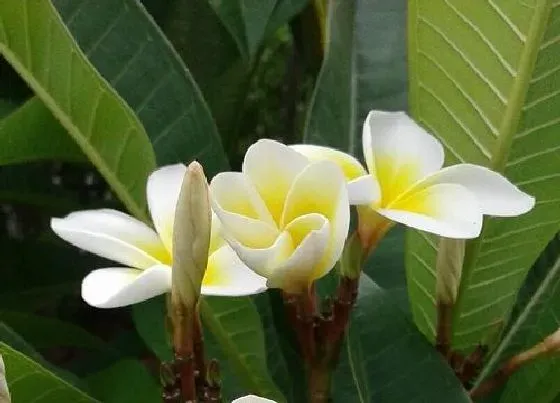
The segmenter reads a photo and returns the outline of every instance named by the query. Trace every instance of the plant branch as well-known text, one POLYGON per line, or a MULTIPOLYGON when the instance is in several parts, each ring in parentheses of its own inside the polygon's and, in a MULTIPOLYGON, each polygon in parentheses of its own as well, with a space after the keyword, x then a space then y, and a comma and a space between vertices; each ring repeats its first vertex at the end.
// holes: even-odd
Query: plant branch
POLYGON ((509 377, 524 365, 538 358, 557 352, 560 348, 560 329, 554 333, 545 338, 544 340, 530 348, 512 357, 507 361, 490 377, 469 392, 472 399, 479 398, 487 395, 506 382, 509 377))

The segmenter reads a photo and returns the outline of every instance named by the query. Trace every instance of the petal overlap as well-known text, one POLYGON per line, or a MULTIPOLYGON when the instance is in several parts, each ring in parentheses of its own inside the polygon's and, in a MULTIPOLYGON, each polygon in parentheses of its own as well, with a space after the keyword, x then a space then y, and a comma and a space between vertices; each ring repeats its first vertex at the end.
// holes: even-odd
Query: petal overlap
MULTIPOLYGON (((55 233, 68 242, 80 248, 117 262, 125 266, 97 269, 88 274, 82 282, 82 298, 90 305, 101 308, 112 308, 134 304, 170 291, 172 274, 172 241, 176 206, 186 170, 184 165, 179 164, 163 167, 152 173, 148 179, 147 188, 148 202, 155 229, 140 221, 122 212, 105 209, 74 212, 63 218, 52 218, 51 227, 55 233)), ((221 236, 221 224, 216 214, 212 214, 212 228, 210 238, 209 255, 207 271, 203 279, 201 293, 211 295, 235 296, 250 295, 266 290, 266 279, 251 271, 237 256, 221 236)), ((268 216, 268 224, 257 221, 265 227, 262 234, 269 230, 275 235, 279 232, 273 225, 272 219, 268 216)), ((236 218, 245 218, 239 214, 234 214, 236 218)), ((269 214, 264 206, 261 212, 269 214)))
MULTIPOLYGON (((389 112, 372 110, 364 121, 362 138, 363 154, 369 174, 360 176, 365 171, 357 166, 358 162, 351 156, 343 157, 341 152, 314 146, 296 145, 291 147, 314 161, 325 160, 334 162, 345 172, 352 172, 352 176, 346 174, 350 203, 368 207, 387 218, 415 228, 447 237, 465 239, 477 237, 481 231, 483 215, 511 217, 526 213, 533 208, 535 201, 533 197, 523 192, 502 175, 487 168, 471 164, 461 164, 442 168, 444 161, 444 151, 441 143, 403 112, 389 112), (370 180, 363 179, 369 176, 370 180)), ((374 229, 366 229, 367 223, 363 223, 361 229, 364 235, 377 233, 374 229)), ((371 245, 363 245, 371 250, 371 245)), ((369 236, 372 240, 379 237, 369 236)))
MULTIPOLYGON (((290 292, 301 292, 315 280, 324 275, 332 268, 340 256, 349 227, 349 200, 345 174, 333 161, 318 161, 306 154, 304 149, 292 148, 272 140, 260 140, 248 149, 243 165, 242 173, 227 172, 217 175, 212 181, 210 186, 214 209, 221 222, 225 238, 242 261, 257 273, 267 278, 269 287, 281 288, 290 292), (231 207, 235 204, 229 201, 233 195, 262 201, 269 214, 255 214, 257 209, 242 209, 231 207), (234 181, 225 179, 236 177, 243 175, 246 179, 234 181)), ((346 173, 356 179, 365 176, 365 172, 354 159, 342 157, 349 165, 346 173)), ((337 154, 335 150, 322 149, 331 154, 337 154)), ((307 148, 311 153, 316 152, 311 148, 307 148)))

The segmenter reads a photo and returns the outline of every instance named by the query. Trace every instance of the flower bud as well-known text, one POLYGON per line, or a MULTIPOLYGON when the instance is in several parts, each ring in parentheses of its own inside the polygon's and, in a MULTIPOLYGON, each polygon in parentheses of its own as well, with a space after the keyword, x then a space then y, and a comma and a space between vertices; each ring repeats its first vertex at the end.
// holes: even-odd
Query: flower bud
POLYGON ((454 305, 457 295, 457 291, 460 283, 463 263, 465 250, 465 241, 457 239, 441 238, 438 250, 436 266, 436 294, 438 302, 445 305, 454 305))
POLYGON ((188 166, 183 180, 176 209, 173 236, 172 296, 174 301, 178 299, 185 307, 190 308, 195 306, 200 295, 202 282, 207 265, 211 230, 211 210, 210 206, 207 181, 201 165, 195 161, 188 166))

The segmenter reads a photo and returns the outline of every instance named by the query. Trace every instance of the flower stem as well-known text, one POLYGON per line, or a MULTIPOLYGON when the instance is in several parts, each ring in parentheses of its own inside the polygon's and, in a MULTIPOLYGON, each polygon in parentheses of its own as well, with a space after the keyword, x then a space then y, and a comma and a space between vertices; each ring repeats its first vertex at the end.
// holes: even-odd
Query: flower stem
POLYGON ((436 348, 448 361, 451 351, 452 318, 453 312, 453 306, 449 304, 442 303, 441 301, 438 301, 437 306, 437 323, 436 344, 436 348))
POLYGON ((309 403, 325 403, 329 401, 330 395, 331 367, 320 362, 311 367, 309 373, 309 403))
POLYGON ((174 352, 174 357, 177 374, 180 380, 179 384, 181 393, 182 402, 196 402, 195 373, 195 363, 193 337, 194 337, 194 324, 196 316, 196 310, 191 310, 186 307, 177 296, 172 294, 168 308, 173 329, 172 333, 172 337, 174 352))

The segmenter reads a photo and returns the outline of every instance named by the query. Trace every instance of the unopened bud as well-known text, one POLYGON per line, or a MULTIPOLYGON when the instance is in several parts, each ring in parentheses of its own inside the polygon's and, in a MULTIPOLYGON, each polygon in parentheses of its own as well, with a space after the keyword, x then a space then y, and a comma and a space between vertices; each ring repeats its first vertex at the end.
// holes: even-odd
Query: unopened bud
POLYGON ((211 209, 209 200, 208 185, 201 165, 195 161, 188 166, 183 180, 175 215, 173 239, 172 290, 172 300, 179 300, 185 307, 192 308, 196 305, 201 291, 201 287, 207 264, 210 241, 211 225, 211 209))
POLYGON ((3 360, 1 354, 0 356, 0 403, 10 403, 10 400, 11 401, 9 392, 6 379, 6 374, 3 360))
POLYGON ((439 303, 450 306, 454 304, 457 297, 457 291, 460 283, 465 251, 465 241, 456 239, 441 238, 439 245, 436 264, 436 295, 439 303))

